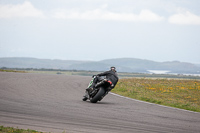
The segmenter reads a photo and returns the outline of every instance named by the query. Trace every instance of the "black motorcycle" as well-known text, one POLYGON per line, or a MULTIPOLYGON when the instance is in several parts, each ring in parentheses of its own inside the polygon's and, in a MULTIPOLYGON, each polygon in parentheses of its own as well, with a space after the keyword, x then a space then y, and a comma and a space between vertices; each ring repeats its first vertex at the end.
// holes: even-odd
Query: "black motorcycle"
POLYGON ((93 89, 94 90, 87 91, 86 89, 86 92, 84 93, 86 93, 82 100, 85 101, 89 99, 91 103, 95 103, 102 100, 108 93, 111 89, 112 85, 113 86, 112 82, 104 78, 96 77, 98 76, 93 76, 93 77, 90 83, 89 84, 88 88, 90 88, 93 83, 93 82, 95 78, 98 78, 99 80, 93 89))

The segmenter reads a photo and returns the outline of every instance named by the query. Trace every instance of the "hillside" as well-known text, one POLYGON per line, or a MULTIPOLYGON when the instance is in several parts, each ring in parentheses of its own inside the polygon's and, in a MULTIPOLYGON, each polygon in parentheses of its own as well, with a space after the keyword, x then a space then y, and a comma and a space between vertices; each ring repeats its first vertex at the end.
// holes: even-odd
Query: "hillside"
POLYGON ((85 61, 65 60, 56 60, 46 59, 26 58, 0 58, 0 68, 4 67, 11 68, 39 68, 56 69, 73 70, 102 71, 108 70, 110 66, 114 66, 117 67, 118 72, 148 72, 148 70, 163 70, 167 71, 171 73, 180 73, 178 74, 187 73, 192 73, 199 74, 200 72, 200 66, 198 66, 194 64, 183 62, 176 61, 162 62, 157 62, 149 60, 140 59, 132 58, 126 58, 110 59, 99 61, 85 61))
MULTIPOLYGON (((103 63, 109 63, 119 67, 122 66, 129 67, 127 68, 132 69, 129 71, 144 72, 148 72, 148 70, 162 70, 169 71, 171 73, 180 73, 178 74, 187 73, 200 73, 200 66, 191 63, 175 61, 161 62, 157 62, 148 60, 132 58, 122 58, 120 59, 111 59, 100 61, 103 63)), ((124 71, 123 69, 122 71, 124 71)))

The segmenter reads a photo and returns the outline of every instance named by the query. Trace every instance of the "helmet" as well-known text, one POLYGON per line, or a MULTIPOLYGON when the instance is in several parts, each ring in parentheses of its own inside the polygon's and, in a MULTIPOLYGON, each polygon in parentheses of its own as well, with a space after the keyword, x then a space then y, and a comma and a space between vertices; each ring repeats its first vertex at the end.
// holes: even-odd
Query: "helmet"
POLYGON ((111 70, 116 72, 116 68, 113 66, 109 68, 111 69, 111 70))

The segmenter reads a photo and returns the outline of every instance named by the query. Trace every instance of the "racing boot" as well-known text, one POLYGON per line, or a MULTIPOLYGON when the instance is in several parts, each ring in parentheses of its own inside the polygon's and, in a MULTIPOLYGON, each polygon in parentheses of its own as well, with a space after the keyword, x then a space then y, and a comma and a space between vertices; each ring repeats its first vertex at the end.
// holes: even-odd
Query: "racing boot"
POLYGON ((85 94, 82 99, 84 101, 86 101, 88 99, 87 94, 85 94))

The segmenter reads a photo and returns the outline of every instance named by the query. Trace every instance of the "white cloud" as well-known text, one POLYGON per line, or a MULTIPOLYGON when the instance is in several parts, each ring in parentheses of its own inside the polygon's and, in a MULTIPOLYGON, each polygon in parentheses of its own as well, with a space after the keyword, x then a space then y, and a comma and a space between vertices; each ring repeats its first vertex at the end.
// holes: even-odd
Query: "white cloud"
POLYGON ((43 12, 35 8, 30 2, 27 1, 22 4, 12 5, 11 4, 7 5, 0 5, 0 18, 16 18, 31 17, 35 17, 44 18, 44 16, 43 12))
POLYGON ((169 20, 169 23, 177 24, 186 25, 200 25, 200 16, 195 15, 188 11, 184 11, 184 12, 176 14, 173 15, 169 17, 168 22, 169 20))
POLYGON ((118 13, 109 11, 104 8, 106 8, 106 4, 103 8, 92 10, 90 10, 82 12, 78 10, 70 10, 60 9, 56 11, 55 12, 53 15, 54 18, 61 19, 77 19, 94 20, 107 20, 124 21, 131 21, 138 22, 136 21, 145 22, 155 22, 164 20, 164 17, 162 17, 156 14, 149 10, 143 10, 139 13, 141 14, 127 13, 118 13))
POLYGON ((139 15, 139 20, 144 21, 153 21, 151 22, 156 21, 160 21, 164 20, 164 17, 162 17, 156 14, 149 10, 142 10, 140 14, 139 15))

